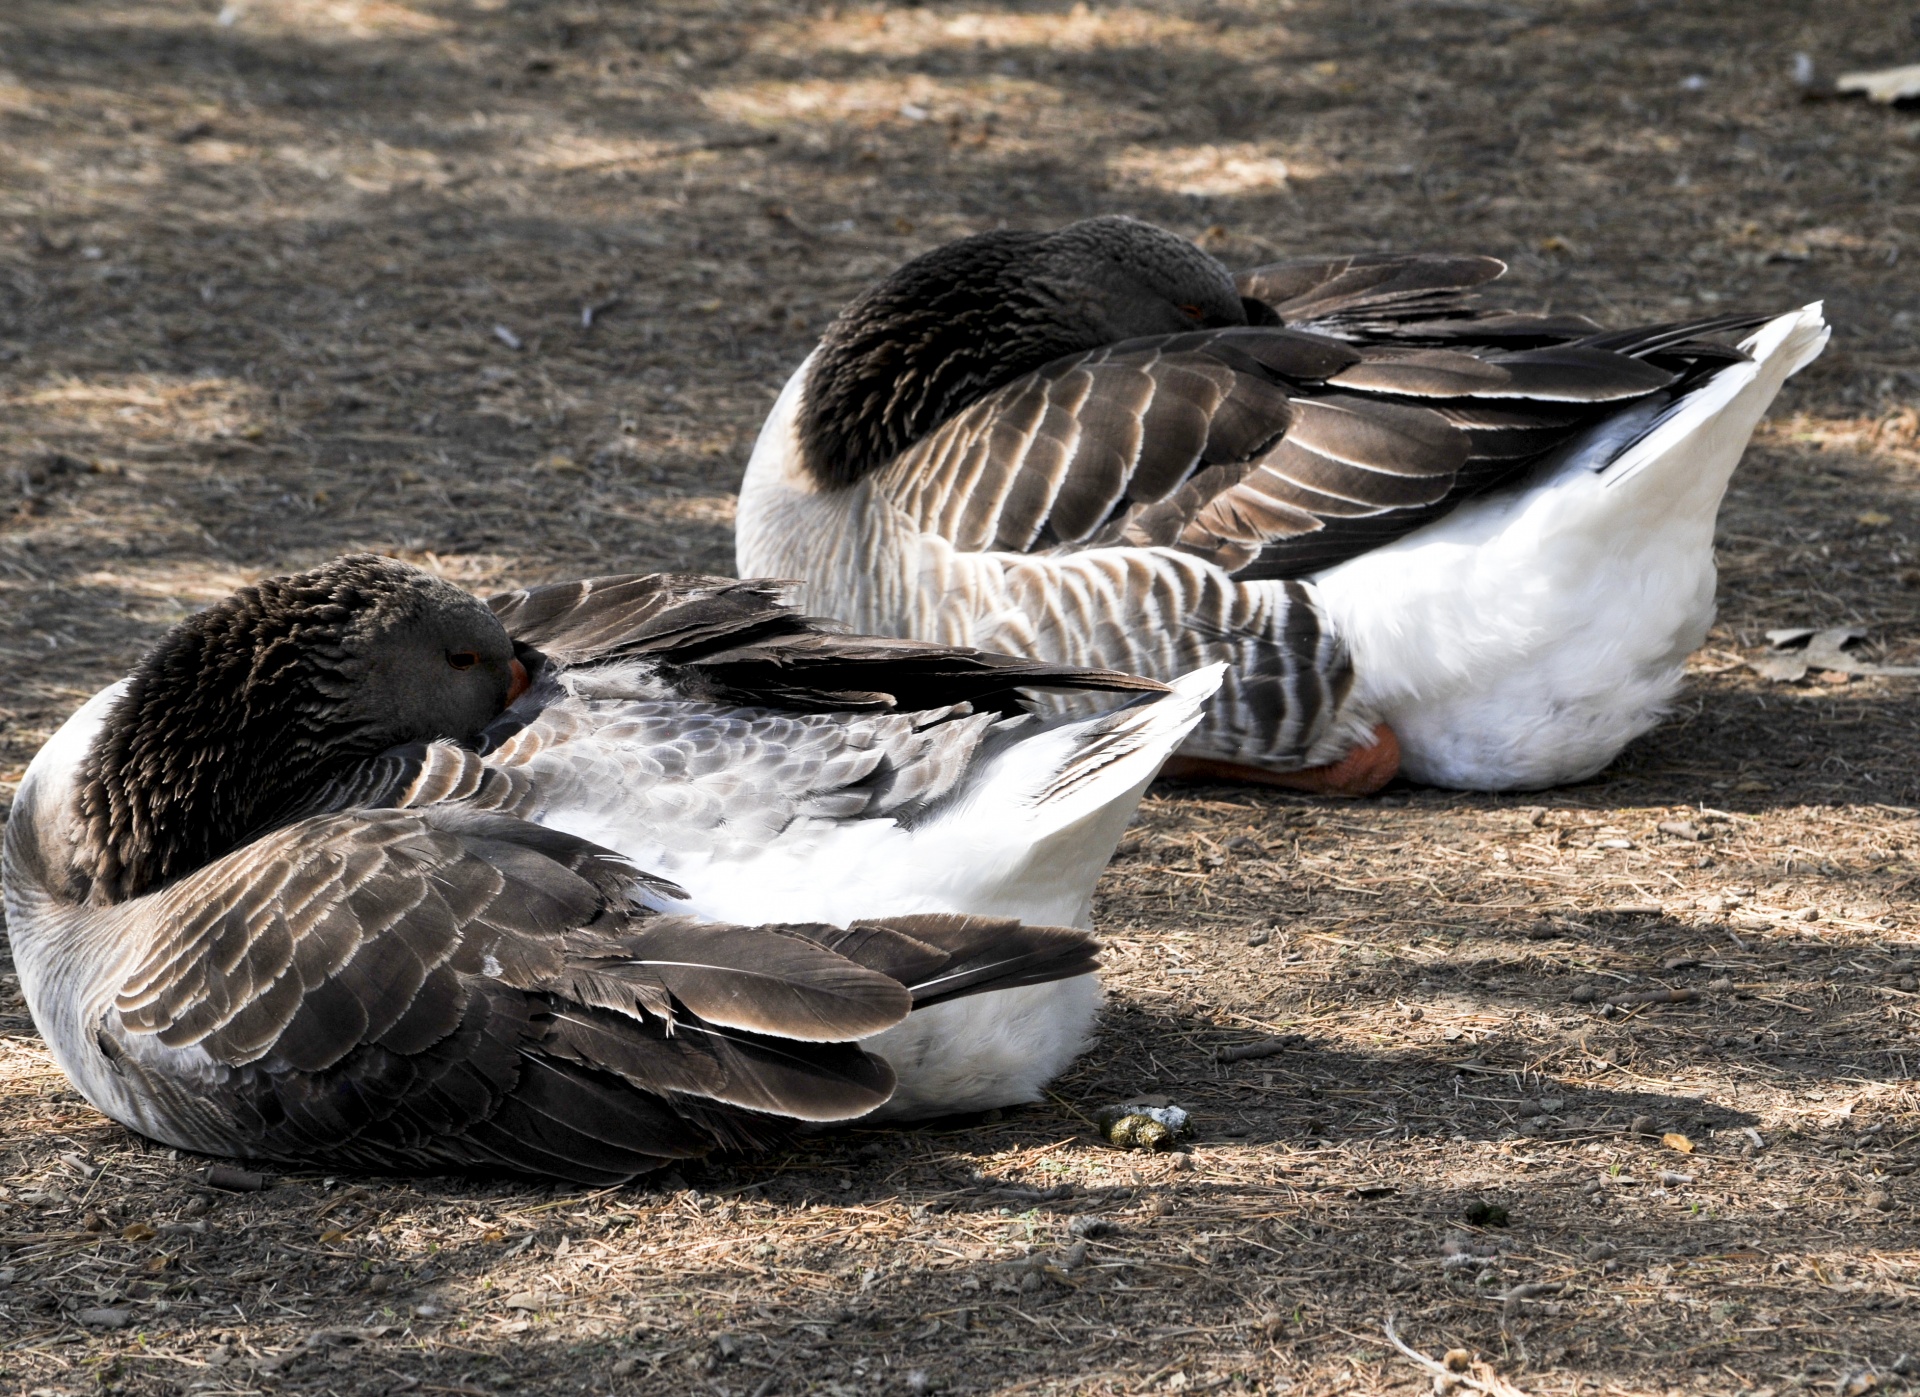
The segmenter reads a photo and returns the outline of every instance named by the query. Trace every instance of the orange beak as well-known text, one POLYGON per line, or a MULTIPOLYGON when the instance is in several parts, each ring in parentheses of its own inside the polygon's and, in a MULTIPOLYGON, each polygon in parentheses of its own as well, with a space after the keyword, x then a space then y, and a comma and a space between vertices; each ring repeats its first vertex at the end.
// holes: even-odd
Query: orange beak
POLYGON ((511 705, 527 692, 530 686, 530 676, 526 668, 519 659, 515 658, 511 662, 510 668, 511 680, 507 701, 507 707, 511 705))

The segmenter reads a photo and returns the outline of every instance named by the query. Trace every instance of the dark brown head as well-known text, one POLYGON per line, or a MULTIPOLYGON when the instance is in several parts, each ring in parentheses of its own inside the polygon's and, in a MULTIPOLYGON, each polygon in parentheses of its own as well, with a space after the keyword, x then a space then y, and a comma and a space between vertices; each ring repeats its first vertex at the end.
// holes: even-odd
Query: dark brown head
POLYGON ((309 571, 254 584, 172 628, 135 670, 88 757, 80 810, 95 851, 96 898, 123 899, 185 874, 254 836, 278 813, 299 805, 301 791, 351 763, 408 742, 441 739, 469 742, 504 708, 523 674, 505 630, 484 604, 440 579, 392 559, 357 554, 309 571))
POLYGON ((849 485, 879 467, 986 393, 1062 356, 1129 339, 1247 323, 1246 310, 1227 269, 1183 238, 1131 218, 1102 216, 1048 234, 1003 230, 967 237, 917 258, 862 295, 827 330, 814 359, 797 423, 809 471, 826 487, 849 485))

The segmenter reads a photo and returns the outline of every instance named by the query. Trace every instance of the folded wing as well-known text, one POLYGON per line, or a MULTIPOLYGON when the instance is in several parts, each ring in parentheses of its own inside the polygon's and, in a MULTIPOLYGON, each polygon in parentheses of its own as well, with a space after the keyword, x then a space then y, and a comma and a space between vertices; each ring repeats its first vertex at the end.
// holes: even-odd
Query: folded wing
POLYGON ((797 1123, 857 1118, 886 1102, 894 1085, 890 1067, 857 1044, 903 1019, 916 1003, 1090 971, 1093 944, 1081 934, 978 918, 908 918, 841 928, 713 925, 644 913, 628 901, 636 870, 601 848, 556 831, 460 804, 326 814, 291 825, 116 913, 141 920, 152 950, 126 978, 101 1035, 122 1071, 149 1078, 147 1095, 182 1121, 175 1135, 239 1154, 355 1168, 491 1166, 585 1181, 615 1180, 710 1149, 767 1146, 797 1123), (180 1078, 185 1063, 223 1078, 225 1115, 214 1125, 180 1078))
POLYGON ((1135 676, 1055 664, 918 641, 842 634, 833 624, 806 617, 789 604, 787 584, 775 581, 740 581, 683 574, 608 577, 532 588, 490 598, 489 604, 518 644, 566 667, 643 657, 653 660, 684 696, 717 702, 807 712, 914 711, 964 703, 1010 714, 1022 710, 1021 689, 1161 691, 1165 685, 1135 676))
POLYGON ((1505 269, 1490 258, 1384 255, 1285 262, 1243 273, 1238 282, 1258 324, 1119 344, 1057 360, 975 402, 899 457, 880 477, 881 489, 919 526, 967 551, 1045 552, 1123 545, 1171 548, 1202 556, 1242 579, 1301 577, 1370 550, 1437 518, 1474 494, 1513 479, 1614 411, 1651 399, 1667 400, 1742 353, 1705 337, 1749 328, 1765 317, 1735 316, 1607 334, 1582 317, 1521 315, 1478 308, 1471 293, 1505 269))

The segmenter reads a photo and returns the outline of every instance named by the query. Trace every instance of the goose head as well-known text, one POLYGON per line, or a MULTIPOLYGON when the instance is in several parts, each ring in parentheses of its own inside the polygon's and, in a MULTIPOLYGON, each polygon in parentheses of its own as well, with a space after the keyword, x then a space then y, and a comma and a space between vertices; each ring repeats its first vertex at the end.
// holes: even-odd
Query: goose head
POLYGON ((77 798, 90 900, 108 903, 137 895, 218 857, 310 800, 314 787, 352 763, 406 743, 437 740, 471 743, 526 685, 526 674, 503 627, 483 603, 445 582, 393 559, 361 555, 340 558, 311 571, 258 582, 173 627, 129 676, 85 759, 77 798))
POLYGON ((958 240, 910 261, 851 303, 830 326, 811 360, 797 423, 804 468, 826 489, 850 485, 883 465, 985 394, 1059 357, 1129 339, 1248 324, 1248 310, 1225 267, 1183 238, 1133 218, 1110 216, 1081 221, 1051 233, 998 230, 958 240))

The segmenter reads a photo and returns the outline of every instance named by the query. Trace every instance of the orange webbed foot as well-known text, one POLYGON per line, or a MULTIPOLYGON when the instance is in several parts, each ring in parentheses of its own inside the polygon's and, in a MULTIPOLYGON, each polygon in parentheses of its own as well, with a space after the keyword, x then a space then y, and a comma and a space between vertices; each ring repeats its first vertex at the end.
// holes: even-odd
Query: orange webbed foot
POLYGON ((1337 763, 1294 771, 1279 772, 1233 762, 1175 755, 1162 767, 1161 776, 1179 780, 1209 780, 1269 785, 1326 796, 1357 797, 1375 793, 1392 780, 1399 770, 1401 755, 1397 737, 1389 726, 1380 723, 1374 727, 1374 742, 1355 748, 1337 763))

